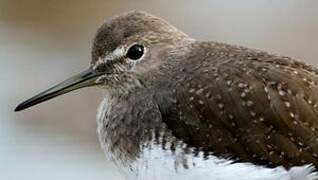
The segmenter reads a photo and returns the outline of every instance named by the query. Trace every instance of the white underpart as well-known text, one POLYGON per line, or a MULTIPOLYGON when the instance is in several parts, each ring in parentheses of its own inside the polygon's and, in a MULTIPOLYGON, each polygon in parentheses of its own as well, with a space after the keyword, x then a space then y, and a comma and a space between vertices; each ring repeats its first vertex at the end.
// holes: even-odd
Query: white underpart
MULTIPOLYGON (((121 172, 126 173, 126 179, 129 180, 318 180, 318 175, 313 166, 309 165, 294 167, 288 170, 282 167, 272 168, 266 168, 261 166, 257 166, 250 163, 234 163, 229 160, 219 158, 211 155, 207 158, 205 160, 201 152, 195 158, 191 153, 187 154, 182 151, 182 145, 177 146, 175 153, 170 150, 163 150, 161 145, 152 143, 142 150, 138 159, 131 164, 122 164, 120 160, 116 160, 116 156, 109 151, 107 144, 102 143, 106 141, 100 140, 107 157, 115 161, 116 165, 120 168, 121 172), (185 161, 188 166, 186 169, 183 165, 185 161)), ((107 120, 104 115, 107 110, 109 110, 112 99, 106 96, 100 107, 97 120, 98 126, 98 131, 100 134, 102 126, 103 120, 107 120)))
MULTIPOLYGON (((185 154, 180 150, 173 153, 169 150, 164 150, 158 145, 153 145, 151 149, 144 149, 141 156, 133 165, 134 169, 133 172, 127 175, 127 180, 314 180, 318 179, 317 173, 315 172, 313 167, 309 165, 298 167, 294 167, 287 171, 284 167, 271 168, 267 168, 247 163, 233 163, 229 160, 217 158, 216 156, 211 156, 207 159, 204 159, 202 155, 195 157, 189 154, 185 154), (187 162, 188 168, 183 167, 182 162, 187 162)), ((126 172, 130 170, 121 169, 126 172)))

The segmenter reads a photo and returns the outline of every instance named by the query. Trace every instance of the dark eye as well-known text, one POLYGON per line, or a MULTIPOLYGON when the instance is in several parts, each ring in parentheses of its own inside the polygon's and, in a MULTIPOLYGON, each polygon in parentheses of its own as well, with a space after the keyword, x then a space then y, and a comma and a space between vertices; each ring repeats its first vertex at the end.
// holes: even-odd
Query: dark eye
POLYGON ((129 58, 133 60, 137 60, 143 56, 144 51, 144 47, 142 45, 136 44, 132 46, 131 46, 128 51, 126 55, 129 58))

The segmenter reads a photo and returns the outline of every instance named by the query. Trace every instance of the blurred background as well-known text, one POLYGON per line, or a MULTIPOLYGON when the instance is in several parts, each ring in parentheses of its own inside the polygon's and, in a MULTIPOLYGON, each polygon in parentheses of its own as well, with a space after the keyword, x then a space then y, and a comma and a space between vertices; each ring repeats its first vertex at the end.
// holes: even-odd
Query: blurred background
POLYGON ((214 40, 256 48, 301 59, 318 67, 318 10, 318 0, 244 0, 240 1, 232 0, 202 0, 198 1, 186 0, 163 0, 159 1, 145 0, 118 0, 114 1, 100 0, 83 1, 77 0, 53 0, 49 1, 39 0, 0 0, 0 180, 7 180, 49 180, 53 179, 66 180, 100 180, 104 179, 121 180, 122 178, 113 164, 107 160, 98 144, 95 127, 96 110, 103 94, 101 89, 90 88, 77 91, 56 98, 40 105, 18 113, 13 112, 14 107, 23 100, 88 67, 90 59, 90 49, 93 36, 97 27, 109 17, 131 10, 144 10, 164 18, 193 37, 202 40, 214 40))

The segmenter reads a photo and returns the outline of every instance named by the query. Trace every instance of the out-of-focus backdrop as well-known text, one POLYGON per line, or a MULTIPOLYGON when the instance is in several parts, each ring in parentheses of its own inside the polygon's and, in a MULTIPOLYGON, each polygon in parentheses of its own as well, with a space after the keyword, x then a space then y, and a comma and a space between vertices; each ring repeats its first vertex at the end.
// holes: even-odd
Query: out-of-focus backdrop
POLYGON ((20 102, 87 67, 89 63, 91 42, 96 29, 105 19, 129 10, 144 10, 164 18, 193 37, 202 40, 214 40, 256 48, 301 59, 318 67, 318 0, 246 0, 242 1, 230 0, 202 0, 198 1, 186 0, 163 0, 159 1, 147 0, 116 0, 112 1, 102 0, 81 1, 77 0, 56 0, 52 1, 34 0, 0 0, 0 180, 49 180, 53 179, 66 180, 121 180, 122 177, 111 162, 107 161, 98 143, 95 128, 96 109, 103 94, 101 89, 89 88, 67 94, 22 112, 14 113, 13 108, 20 102))

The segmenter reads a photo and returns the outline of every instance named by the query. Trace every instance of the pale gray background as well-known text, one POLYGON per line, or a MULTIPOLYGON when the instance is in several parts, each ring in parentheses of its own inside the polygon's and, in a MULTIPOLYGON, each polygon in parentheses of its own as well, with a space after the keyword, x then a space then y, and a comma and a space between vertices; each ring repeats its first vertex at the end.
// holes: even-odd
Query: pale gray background
POLYGON ((193 37, 203 40, 214 40, 267 50, 271 52, 290 56, 304 60, 317 66, 318 44, 318 0, 312 0, 204 0, 163 0, 159 1, 141 0, 118 0, 114 1, 98 0, 85 1, 67 0, 31 0, 27 1, 19 0, 0 0, 0 171, 0 179, 7 180, 48 180, 52 179, 67 180, 81 180, 122 179, 114 166, 106 160, 103 153, 100 149, 95 132, 95 119, 96 109, 102 96, 101 90, 93 88, 80 90, 57 98, 22 112, 14 113, 13 109, 17 103, 86 68, 89 62, 91 41, 96 29, 103 21, 111 16, 133 9, 145 10, 164 18, 193 37))

